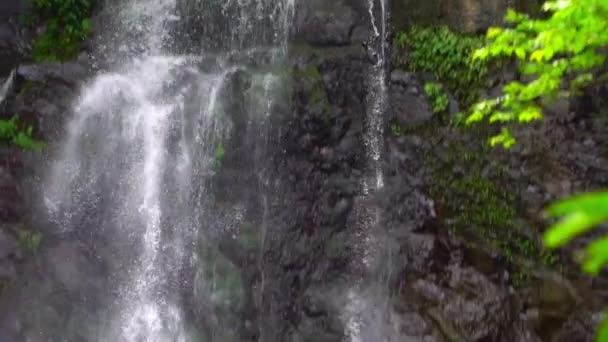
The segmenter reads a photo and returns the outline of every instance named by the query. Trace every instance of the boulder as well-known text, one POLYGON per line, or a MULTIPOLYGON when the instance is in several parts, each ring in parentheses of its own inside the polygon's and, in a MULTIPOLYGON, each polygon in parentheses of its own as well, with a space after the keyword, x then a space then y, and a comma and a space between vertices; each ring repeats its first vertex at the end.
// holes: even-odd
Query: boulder
POLYGON ((513 306, 510 301, 510 296, 506 288, 499 286, 488 280, 485 276, 471 267, 452 265, 447 268, 446 283, 439 282, 437 278, 431 276, 414 281, 412 285, 413 294, 422 300, 424 309, 443 333, 457 340, 472 341, 498 341, 504 339, 508 336, 530 336, 529 341, 534 341, 535 335, 529 328, 512 315, 513 306))

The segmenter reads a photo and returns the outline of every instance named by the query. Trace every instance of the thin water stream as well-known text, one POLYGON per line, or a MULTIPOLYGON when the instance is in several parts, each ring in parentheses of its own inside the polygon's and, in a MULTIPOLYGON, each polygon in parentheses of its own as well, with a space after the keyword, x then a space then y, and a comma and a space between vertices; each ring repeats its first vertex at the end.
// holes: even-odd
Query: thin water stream
POLYGON ((368 85, 367 112, 364 139, 367 167, 362 182, 362 198, 355 210, 359 222, 358 241, 359 257, 354 260, 354 268, 361 275, 347 292, 347 305, 343 312, 346 322, 346 334, 352 342, 384 342, 391 341, 389 332, 384 326, 388 300, 387 286, 383 283, 385 267, 389 264, 386 260, 383 231, 382 233, 380 208, 374 205, 374 196, 384 188, 384 177, 382 169, 382 158, 384 139, 384 115, 386 111, 388 91, 387 86, 387 10, 386 0, 368 0, 368 9, 373 35, 369 38, 370 53, 376 61, 369 70, 368 85))

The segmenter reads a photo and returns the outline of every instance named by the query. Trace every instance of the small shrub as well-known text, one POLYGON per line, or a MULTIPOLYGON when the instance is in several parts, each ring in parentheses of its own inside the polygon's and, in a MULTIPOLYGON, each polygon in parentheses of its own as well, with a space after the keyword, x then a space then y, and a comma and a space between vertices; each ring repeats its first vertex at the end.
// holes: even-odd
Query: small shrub
POLYGON ((402 67, 410 71, 431 73, 452 92, 463 106, 468 107, 478 99, 479 91, 483 88, 488 72, 488 63, 480 60, 474 60, 470 57, 475 50, 483 46, 484 38, 459 34, 453 32, 445 26, 424 28, 420 27, 413 27, 408 31, 397 34, 395 41, 396 48, 401 50, 397 62, 402 67))
POLYGON ((39 25, 44 27, 42 33, 34 40, 33 47, 33 56, 35 61, 40 62, 47 61, 52 62, 56 62, 72 58, 78 54, 81 44, 88 36, 92 28, 92 24, 90 17, 92 8, 90 0, 34 0, 32 3, 32 16, 28 21, 31 26, 39 25))
POLYGON ((15 115, 12 119, 6 120, 0 120, 0 142, 12 144, 26 150, 32 150, 39 151, 44 148, 44 143, 34 139, 32 136, 33 128, 30 126, 24 129, 20 129, 17 121, 17 117, 15 115))

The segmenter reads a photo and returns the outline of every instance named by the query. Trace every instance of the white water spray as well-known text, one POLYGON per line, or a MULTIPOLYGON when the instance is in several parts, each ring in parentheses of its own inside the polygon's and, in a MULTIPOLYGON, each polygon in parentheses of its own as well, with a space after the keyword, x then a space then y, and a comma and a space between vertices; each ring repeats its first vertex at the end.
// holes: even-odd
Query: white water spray
MULTIPOLYGON (((111 265, 117 288, 117 300, 101 310, 108 318, 107 331, 90 339, 105 342, 180 342, 192 341, 186 332, 182 307, 175 286, 183 286, 177 276, 180 269, 195 261, 188 253, 187 246, 195 245, 198 232, 206 227, 204 216, 211 199, 207 182, 214 173, 214 147, 231 131, 230 123, 223 113, 223 90, 230 75, 242 66, 227 64, 215 50, 215 64, 206 72, 200 71, 198 65, 204 59, 200 56, 184 57, 171 55, 165 47, 168 36, 168 24, 178 19, 175 15, 176 0, 131 0, 117 13, 120 24, 112 34, 116 37, 130 37, 121 42, 120 50, 129 57, 127 62, 112 71, 98 76, 83 88, 81 95, 74 105, 75 116, 69 124, 67 136, 47 177, 44 198, 50 216, 57 224, 61 233, 78 233, 86 231, 110 241, 110 253, 116 254, 116 263, 111 265), (93 222, 95 226, 83 226, 83 222, 93 222), (193 100, 199 109, 193 112, 193 100)), ((229 33, 238 49, 255 25, 268 15, 272 24, 273 46, 267 47, 274 60, 285 59, 290 18, 293 14, 293 0, 229 0, 225 6, 237 6, 238 29, 229 33)), ((266 120, 273 101, 270 93, 281 88, 273 74, 263 74, 264 99, 258 99, 263 116, 260 120, 266 120)), ((237 54, 243 51, 226 51, 226 55, 237 54)))
MULTIPOLYGON (((373 34, 370 41, 376 61, 370 69, 367 100, 368 104, 364 139, 366 150, 368 169, 362 183, 362 195, 368 199, 384 187, 384 182, 381 163, 384 137, 384 114, 386 110, 388 92, 386 82, 386 50, 387 10, 385 0, 368 0, 368 8, 373 34)), ((364 279, 360 279, 347 291, 347 305, 343 313, 346 329, 346 334, 352 342, 383 342, 389 339, 382 322, 382 311, 386 301, 378 291, 378 284, 372 282, 373 289, 368 283, 363 283, 364 279)), ((357 209, 360 220, 361 230, 357 235, 360 240, 361 264, 364 273, 373 274, 381 267, 380 262, 381 240, 379 236, 380 214, 379 210, 375 208, 362 207, 357 209)))

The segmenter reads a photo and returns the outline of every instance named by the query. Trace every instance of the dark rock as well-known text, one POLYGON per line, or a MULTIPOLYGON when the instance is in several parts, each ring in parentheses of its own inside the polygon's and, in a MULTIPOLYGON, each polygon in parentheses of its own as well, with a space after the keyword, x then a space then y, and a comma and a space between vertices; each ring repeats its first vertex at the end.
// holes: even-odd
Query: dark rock
POLYGON ((318 46, 341 46, 360 43, 368 39, 368 34, 369 23, 368 14, 364 11, 363 2, 350 0, 338 0, 329 2, 320 0, 297 1, 297 6, 295 22, 295 40, 318 46))
POLYGON ((601 321, 602 313, 593 314, 588 312, 577 312, 572 315, 552 337, 550 341, 561 342, 590 342, 595 341, 596 328, 601 321))
POLYGON ((84 64, 74 63, 24 65, 18 67, 16 73, 17 83, 16 92, 8 108, 13 113, 19 113, 20 119, 24 124, 32 125, 35 129, 35 136, 44 141, 59 141, 64 133, 65 123, 72 113, 72 103, 79 90, 79 86, 85 82, 90 75, 90 71, 84 64))
MULTIPOLYGON (((9 233, 10 227, 6 225, 0 225, 0 260, 5 260, 10 258, 16 255, 18 250, 18 245, 16 240, 13 235, 9 233)), ((13 227, 12 229, 14 232, 15 230, 13 227)))
POLYGON ((8 223, 11 222, 18 222, 21 218, 23 214, 23 204, 21 201, 21 195, 17 181, 15 179, 8 169, 0 166, 0 222, 8 223))
MULTIPOLYGON (((412 288, 416 294, 435 307, 432 316, 441 321, 442 330, 454 330, 447 333, 451 335, 455 334, 467 341, 498 340, 507 332, 514 332, 512 326, 516 321, 512 315, 508 292, 504 289, 494 284, 483 275, 471 268, 461 267, 453 265, 448 268, 447 287, 443 287, 431 279, 427 280, 420 279, 413 283, 412 288)), ((523 331, 531 336, 535 335, 522 326, 523 331)))
POLYGON ((433 116, 432 110, 419 82, 416 78, 414 74, 404 72, 400 70, 396 70, 391 73, 391 80, 389 94, 389 114, 391 118, 397 121, 400 125, 407 126, 415 126, 429 121, 433 116))
POLYGON ((436 255, 434 254, 437 247, 437 242, 435 236, 428 234, 406 233, 399 239, 400 251, 399 256, 405 266, 400 269, 406 270, 406 272, 417 272, 418 274, 422 274, 433 268, 433 263, 435 259, 436 255))
POLYGON ((63 241, 57 244, 48 245, 41 253, 39 258, 31 259, 21 266, 19 276, 12 282, 0 304, 0 331, 11 337, 7 340, 14 341, 29 339, 33 341, 48 341, 50 337, 60 333, 71 340, 79 340, 77 337, 83 329, 91 329, 96 324, 92 319, 92 313, 99 309, 99 299, 109 295, 107 284, 110 280, 98 261, 86 246, 76 241, 63 241), (65 328, 68 321, 72 324, 78 324, 79 329, 65 328), (39 305, 40 301, 46 303, 43 309, 39 305), (75 312, 71 310, 75 307, 79 307, 75 312))
POLYGON ((5 77, 19 62, 22 56, 22 53, 26 46, 26 40, 23 36, 22 30, 17 23, 18 17, 24 13, 26 9, 26 1, 20 0, 5 0, 0 3, 0 78, 5 77))
POLYGON ((57 82, 71 87, 75 87, 89 76, 89 69, 84 65, 79 63, 71 62, 70 63, 50 64, 36 64, 22 65, 17 68, 17 76, 24 81, 37 82, 47 81, 52 82, 57 82))

